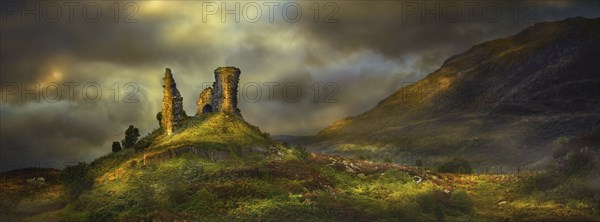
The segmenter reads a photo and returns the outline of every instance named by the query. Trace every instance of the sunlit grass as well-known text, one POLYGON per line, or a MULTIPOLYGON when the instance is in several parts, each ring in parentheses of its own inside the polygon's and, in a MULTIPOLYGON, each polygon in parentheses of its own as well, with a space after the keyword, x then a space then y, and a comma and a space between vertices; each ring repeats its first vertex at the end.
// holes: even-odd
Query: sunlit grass
MULTIPOLYGON (((150 135, 153 139, 152 145, 140 152, 128 149, 99 158, 90 165, 90 174, 95 178, 93 187, 85 191, 75 200, 68 202, 60 189, 51 190, 29 185, 3 184, 3 193, 12 193, 14 206, 37 206, 31 199, 23 201, 15 195, 26 190, 34 198, 63 200, 64 208, 32 215, 25 220, 33 221, 64 220, 71 221, 160 220, 164 221, 183 220, 243 220, 247 221, 266 220, 284 220, 295 217, 300 220, 423 221, 488 221, 509 220, 543 221, 552 219, 567 220, 600 220, 597 207, 591 199, 581 198, 587 188, 577 179, 556 178, 564 183, 543 190, 537 185, 530 191, 523 191, 539 180, 529 180, 540 176, 535 174, 510 175, 476 174, 467 175, 449 174, 440 174, 438 179, 427 179, 417 184, 410 172, 399 168, 383 168, 379 162, 359 161, 365 172, 353 172, 335 166, 330 158, 313 155, 300 158, 293 150, 273 142, 256 128, 231 117, 216 114, 186 121, 180 131, 176 131, 172 139, 156 133, 150 135), (144 163, 144 156, 162 152, 179 146, 196 146, 207 149, 222 149, 236 153, 238 148, 252 146, 273 146, 278 149, 276 154, 264 156, 237 156, 217 162, 189 153, 156 162, 144 163)), ((3 206, 11 205, 3 201, 3 206)))

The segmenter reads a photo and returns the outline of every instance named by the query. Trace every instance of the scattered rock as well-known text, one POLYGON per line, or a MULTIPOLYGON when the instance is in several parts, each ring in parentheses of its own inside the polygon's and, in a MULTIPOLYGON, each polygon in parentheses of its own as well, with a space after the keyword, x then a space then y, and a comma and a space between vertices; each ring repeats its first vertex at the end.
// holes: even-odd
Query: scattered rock
POLYGON ((413 180, 418 184, 422 182, 423 180, 423 178, 419 176, 415 175, 414 177, 413 175, 413 180))
POLYGON ((350 173, 356 173, 356 171, 354 169, 350 168, 346 168, 346 171, 350 173))
POLYGON ((27 179, 26 180, 28 183, 37 184, 43 185, 46 182, 44 177, 36 177, 27 179))

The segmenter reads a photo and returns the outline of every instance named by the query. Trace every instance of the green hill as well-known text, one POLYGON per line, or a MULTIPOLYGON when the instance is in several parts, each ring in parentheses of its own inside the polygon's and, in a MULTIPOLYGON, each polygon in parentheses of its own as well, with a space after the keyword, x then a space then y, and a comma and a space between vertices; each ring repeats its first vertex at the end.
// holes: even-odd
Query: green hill
POLYGON ((183 121, 182 125, 170 136, 164 134, 160 128, 147 135, 136 144, 136 149, 143 150, 142 152, 136 152, 132 149, 128 149, 102 157, 91 163, 93 176, 103 177, 105 173, 113 170, 126 168, 130 165, 156 163, 183 155, 193 155, 212 160, 219 160, 232 159, 255 155, 262 156, 277 153, 277 144, 269 138, 268 134, 262 133, 258 128, 247 123, 238 116, 224 113, 207 114, 197 117, 190 117, 183 121))
MULTIPOLYGON (((547 175, 535 176, 530 174, 512 175, 469 175, 437 174, 424 169, 409 167, 393 164, 375 163, 326 155, 312 155, 306 159, 285 155, 275 158, 233 159, 214 162, 194 155, 183 155, 157 164, 139 165, 109 171, 104 175, 114 175, 103 179, 95 178, 93 185, 72 199, 62 184, 58 183, 55 175, 39 171, 24 177, 3 174, 0 216, 4 221, 219 221, 227 220, 250 221, 366 221, 378 220, 399 221, 463 221, 467 220, 484 221, 596 221, 600 219, 599 206, 591 197, 572 196, 588 193, 577 180, 557 186, 546 186, 542 189, 536 186, 548 180, 547 175), (47 183, 27 182, 31 177, 46 177, 47 183), (556 195, 543 195, 549 191, 556 195)), ((98 167, 91 165, 88 172, 92 172, 98 167)))
POLYGON ((61 173, 56 170, 33 169, 16 171, 0 174, 1 182, 0 217, 4 221, 228 221, 370 221, 374 220, 395 221, 473 221, 523 220, 530 221, 571 220, 584 221, 600 219, 599 209, 593 198, 579 196, 594 191, 576 184, 568 183, 538 188, 537 184, 547 180, 548 175, 537 176, 529 173, 509 175, 482 174, 478 175, 443 174, 426 167, 412 167, 388 163, 378 163, 323 154, 308 154, 303 148, 275 143, 256 128, 246 123, 241 118, 219 113, 189 119, 171 136, 163 136, 158 129, 137 143, 148 146, 136 151, 132 148, 109 154, 88 164, 83 163, 65 168, 61 173), (549 190, 565 195, 548 196, 541 193, 549 190))

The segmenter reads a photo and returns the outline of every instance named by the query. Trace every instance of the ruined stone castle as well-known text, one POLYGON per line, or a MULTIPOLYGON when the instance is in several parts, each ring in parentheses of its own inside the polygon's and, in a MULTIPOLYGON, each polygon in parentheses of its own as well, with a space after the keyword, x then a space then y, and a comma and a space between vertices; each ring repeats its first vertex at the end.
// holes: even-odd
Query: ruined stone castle
POLYGON ((237 90, 239 81, 239 77, 241 73, 239 69, 234 67, 219 67, 214 71, 215 81, 212 88, 208 87, 201 92, 197 102, 198 109, 196 115, 200 115, 205 113, 218 112, 227 112, 234 113, 241 116, 240 111, 237 106, 237 90))
POLYGON ((178 126, 181 121, 185 119, 186 115, 183 109, 183 96, 182 98, 179 91, 177 88, 170 69, 166 67, 165 75, 163 79, 163 92, 162 111, 161 125, 167 134, 172 134, 174 128, 178 126))
MULTIPOLYGON (((237 106, 237 93, 240 73, 240 69, 233 67, 219 67, 214 72, 215 81, 212 86, 205 89, 201 92, 197 101, 197 111, 196 116, 209 113, 222 112, 232 113, 241 117, 241 113, 237 106)), ((181 123, 187 116, 183 108, 183 100, 177 88, 170 69, 167 67, 164 78, 162 109, 161 113, 162 117, 160 123, 166 134, 171 135, 176 128, 179 127, 181 123)))

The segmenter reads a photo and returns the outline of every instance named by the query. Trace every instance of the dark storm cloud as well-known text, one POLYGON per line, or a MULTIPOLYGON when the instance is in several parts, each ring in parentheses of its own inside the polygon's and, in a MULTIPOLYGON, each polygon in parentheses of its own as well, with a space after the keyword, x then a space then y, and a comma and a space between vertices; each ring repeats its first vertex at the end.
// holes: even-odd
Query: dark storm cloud
POLYGON ((312 39, 318 39, 326 42, 338 50, 349 51, 366 48, 390 57, 404 59, 406 55, 417 54, 423 55, 420 59, 420 68, 424 71, 431 71, 432 67, 437 68, 446 57, 466 50, 475 44, 496 38, 505 37, 537 22, 559 20, 570 17, 578 16, 597 17, 600 11, 598 2, 590 1, 339 1, 334 3, 339 10, 337 23, 323 24, 305 21, 306 34, 312 39))
POLYGON ((157 39, 160 33, 149 24, 139 25, 121 26, 113 24, 94 24, 85 26, 42 24, 44 25, 32 25, 27 28, 19 27, 12 28, 10 27, 2 28, 2 42, 11 44, 3 44, 2 54, 3 64, 10 64, 1 68, 4 75, 5 81, 33 81, 47 73, 49 67, 57 63, 57 57, 65 58, 63 66, 68 67, 78 62, 91 61, 99 61, 123 65, 134 66, 146 65, 158 61, 175 61, 177 56, 185 57, 188 51, 183 48, 168 48, 157 39), (167 57, 164 55, 172 55, 167 57))
MULTIPOLYGON (((366 111, 406 83, 416 81, 440 66, 445 59, 478 43, 513 34, 537 21, 556 20, 576 16, 598 17, 598 3, 585 1, 519 1, 520 5, 536 5, 537 14, 514 21, 510 6, 516 2, 492 1, 503 9, 502 17, 494 22, 486 21, 481 15, 482 7, 474 7, 474 20, 468 20, 466 7, 475 1, 450 2, 460 7, 463 18, 455 22, 444 21, 438 9, 439 22, 429 22, 431 15, 422 20, 419 14, 423 8, 416 8, 415 16, 406 11, 407 5, 432 7, 436 2, 429 1, 335 1, 338 10, 334 17, 339 22, 327 23, 322 21, 332 8, 320 3, 320 22, 315 22, 310 6, 316 2, 298 1, 304 15, 298 23, 286 22, 279 10, 273 24, 264 19, 257 23, 228 21, 222 24, 219 13, 203 22, 201 1, 140 1, 135 23, 113 22, 110 8, 116 1, 97 1, 104 12, 102 19, 95 23, 85 22, 79 13, 72 24, 64 20, 56 23, 40 22, 22 22, 20 14, 7 15, 7 7, 0 9, 6 18, 0 27, 0 83, 14 82, 22 84, 76 81, 82 85, 92 82, 101 86, 103 93, 99 101, 86 101, 79 87, 73 102, 64 96, 56 103, 24 101, 17 95, 1 101, 0 114, 0 161, 24 162, 90 160, 110 151, 110 142, 121 139, 124 130, 130 123, 138 126, 144 135, 158 126, 154 115, 159 111, 162 93, 161 80, 165 67, 171 67, 178 87, 184 98, 184 107, 190 116, 196 111, 195 101, 204 84, 214 82, 213 71, 217 66, 232 65, 242 69, 240 91, 249 83, 259 84, 262 93, 260 101, 251 101, 240 94, 240 107, 246 120, 273 134, 313 134, 333 121, 366 111), (287 83, 297 83, 303 94, 297 102, 286 99, 282 90, 287 83), (136 83, 138 103, 124 103, 123 99, 130 91, 122 87, 129 82, 136 83), (324 86, 331 82, 338 88, 330 102, 324 102, 329 92, 324 86), (279 82, 271 101, 264 83, 279 82), (121 89, 116 103, 110 87, 117 82, 121 89), (314 83, 319 84, 318 102, 314 102, 314 83)), ((440 7, 450 3, 439 1, 440 7)))
MULTIPOLYGON (((129 122, 140 122, 144 114, 142 110, 149 109, 141 104, 117 105, 100 105, 103 109, 98 109, 98 105, 62 101, 55 103, 29 103, 20 107, 8 104, 4 104, 1 108, 3 122, 0 126, 2 134, 2 155, 3 159, 2 170, 17 167, 35 166, 44 167, 48 166, 61 167, 67 162, 90 161, 106 153, 106 147, 110 145, 110 141, 119 140, 123 137, 123 132, 129 122)), ((143 127, 150 127, 144 123, 143 127)))

